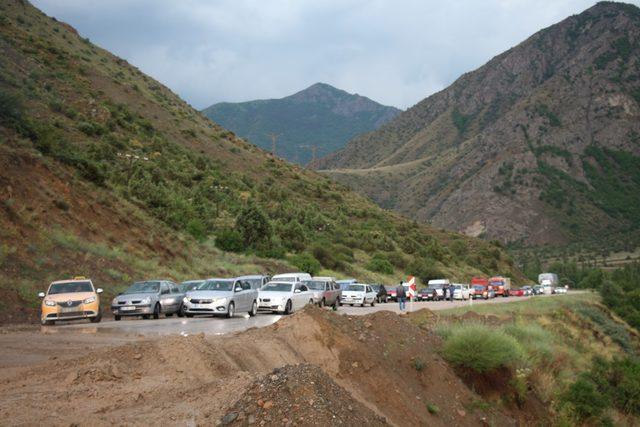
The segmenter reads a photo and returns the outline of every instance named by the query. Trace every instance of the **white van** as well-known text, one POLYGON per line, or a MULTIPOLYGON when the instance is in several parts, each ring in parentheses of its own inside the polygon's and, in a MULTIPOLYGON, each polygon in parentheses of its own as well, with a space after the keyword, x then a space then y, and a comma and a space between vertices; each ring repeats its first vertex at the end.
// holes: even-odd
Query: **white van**
POLYGON ((312 280, 311 274, 298 272, 299 273, 290 273, 274 275, 271 279, 271 281, 276 282, 302 282, 308 280, 312 280))
POLYGON ((441 299, 445 298, 445 288, 449 287, 450 283, 449 279, 436 279, 428 281, 428 288, 431 290, 435 290, 437 297, 437 299, 441 299))

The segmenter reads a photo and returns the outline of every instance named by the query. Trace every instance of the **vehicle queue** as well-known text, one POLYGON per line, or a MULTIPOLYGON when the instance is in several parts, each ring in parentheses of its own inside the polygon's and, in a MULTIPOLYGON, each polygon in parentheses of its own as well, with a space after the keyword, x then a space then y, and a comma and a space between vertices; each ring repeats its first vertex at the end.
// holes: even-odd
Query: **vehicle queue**
MULTIPOLYGON (((261 275, 251 275, 232 278, 214 278, 186 281, 179 284, 170 280, 148 280, 135 282, 111 301, 110 310, 117 322, 124 317, 140 317, 144 319, 175 316, 188 317, 207 315, 233 317, 240 312, 254 317, 260 312, 290 314, 309 304, 332 307, 336 311, 340 305, 363 306, 396 301, 396 287, 379 284, 360 283, 355 279, 337 280, 333 277, 320 276, 314 277, 306 273, 287 273, 273 276, 261 275)), ((96 288, 91 280, 84 277, 76 277, 71 280, 62 280, 51 283, 46 292, 40 292, 38 296, 42 299, 41 320, 42 325, 53 325, 56 321, 67 320, 88 319, 92 322, 100 322, 102 317, 100 301, 101 288, 96 288)), ((529 285, 516 289, 511 289, 511 282, 508 278, 498 276, 490 278, 473 277, 470 284, 452 283, 447 279, 433 279, 422 289, 410 289, 408 284, 404 283, 407 294, 417 301, 427 301, 485 299, 514 296, 528 296, 549 293, 566 293, 566 288, 557 286, 551 290, 546 282, 537 285, 529 285)))

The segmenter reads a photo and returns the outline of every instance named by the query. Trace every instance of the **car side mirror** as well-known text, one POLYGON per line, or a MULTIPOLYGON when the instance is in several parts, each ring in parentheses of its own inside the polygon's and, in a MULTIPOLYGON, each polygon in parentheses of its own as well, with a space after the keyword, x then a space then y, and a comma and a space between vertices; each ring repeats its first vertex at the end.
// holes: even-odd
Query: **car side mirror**
POLYGON ((235 292, 241 292, 243 290, 242 287, 236 287, 235 290, 235 292))
POLYGON ((38 295, 39 298, 43 298, 45 297, 45 293, 43 292, 39 292, 38 295))
POLYGON ((97 294, 99 294, 103 293, 103 289, 101 288, 97 288, 96 291, 97 294))
POLYGON ((301 293, 301 290, 300 289, 296 289, 295 288, 294 293, 301 293))

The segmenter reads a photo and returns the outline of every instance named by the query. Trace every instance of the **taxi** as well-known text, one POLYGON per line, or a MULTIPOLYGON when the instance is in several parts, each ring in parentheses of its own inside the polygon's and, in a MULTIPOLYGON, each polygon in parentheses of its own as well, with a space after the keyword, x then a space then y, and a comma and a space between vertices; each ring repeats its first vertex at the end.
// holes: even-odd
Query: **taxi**
POLYGON ((53 325, 56 321, 67 320, 88 319, 94 323, 100 322, 102 317, 100 306, 100 299, 99 295, 104 291, 100 288, 95 288, 91 280, 83 277, 75 277, 74 279, 68 280, 63 280, 52 282, 49 286, 47 292, 41 292, 37 295, 42 299, 41 310, 41 321, 42 325, 53 325))

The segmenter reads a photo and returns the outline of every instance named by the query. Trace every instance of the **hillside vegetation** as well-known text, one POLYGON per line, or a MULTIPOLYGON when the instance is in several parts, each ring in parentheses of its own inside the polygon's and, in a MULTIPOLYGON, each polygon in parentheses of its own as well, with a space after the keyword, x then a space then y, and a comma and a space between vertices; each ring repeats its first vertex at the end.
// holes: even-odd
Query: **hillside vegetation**
POLYGON ((571 244, 573 253, 584 248, 632 251, 640 240, 640 119, 640 8, 622 3, 602 2, 579 14, 538 32, 517 46, 497 56, 479 69, 463 75, 449 87, 425 99, 378 130, 355 138, 343 150, 317 162, 315 166, 330 176, 373 198, 378 204, 440 227, 510 243, 516 247, 551 245, 561 247, 571 244))
POLYGON ((259 100, 237 103, 226 102, 215 104, 202 111, 206 116, 245 139, 268 151, 272 150, 273 143, 271 135, 276 135, 276 154, 289 161, 305 165, 313 160, 313 156, 322 157, 341 149, 352 138, 360 134, 375 130, 395 117, 401 111, 395 108, 381 105, 363 96, 348 93, 323 83, 317 83, 297 93, 280 99, 259 100))
POLYGON ((107 289, 107 298, 134 279, 166 276, 178 280, 196 277, 302 269, 308 272, 355 276, 364 280, 394 282, 409 272, 423 279, 443 275, 461 279, 474 274, 504 273, 520 278, 510 259, 499 246, 420 225, 380 209, 366 199, 320 175, 302 169, 265 153, 204 117, 170 91, 123 60, 93 45, 68 25, 49 18, 23 0, 0 3, 0 153, 0 283, 2 318, 25 319, 37 305, 36 293, 50 281, 79 274, 91 276, 97 285, 107 289))
POLYGON ((442 338, 441 353, 466 383, 480 394, 489 404, 511 414, 525 425, 635 425, 640 415, 640 400, 637 392, 640 388, 640 365, 637 358, 640 343, 637 331, 629 326, 600 303, 598 294, 585 293, 546 297, 537 297, 525 301, 467 307, 440 312, 437 316, 422 312, 410 313, 411 320, 426 330, 435 330, 442 338))

